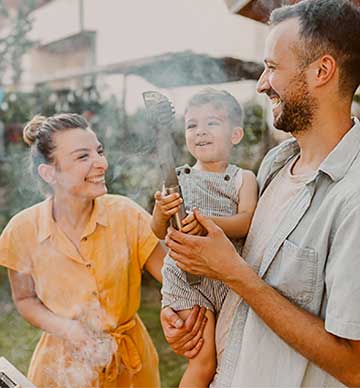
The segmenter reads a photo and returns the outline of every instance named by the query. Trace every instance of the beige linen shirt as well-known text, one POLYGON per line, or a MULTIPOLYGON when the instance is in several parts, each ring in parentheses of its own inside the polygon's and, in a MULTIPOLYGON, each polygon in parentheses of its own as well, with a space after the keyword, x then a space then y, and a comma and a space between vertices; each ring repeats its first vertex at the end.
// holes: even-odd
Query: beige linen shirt
MULTIPOLYGON (((320 317, 325 321, 325 330, 339 337, 360 341, 360 258, 360 123, 356 118, 353 126, 322 163, 316 173, 297 193, 292 201, 287 205, 286 215, 274 229, 261 257, 252 257, 252 249, 256 249, 256 233, 244 258, 258 263, 259 276, 295 304, 320 317)), ((227 329, 221 327, 222 314, 226 314, 226 307, 231 299, 235 300, 233 318, 225 344, 225 348, 213 386, 222 387, 343 387, 341 383, 296 352, 266 326, 254 312, 239 296, 230 292, 220 314, 217 330, 217 338, 222 337, 218 333, 227 329)), ((290 139, 270 151, 262 163, 258 176, 260 191, 259 207, 266 190, 276 190, 275 178, 295 155, 299 154, 299 148, 295 139, 290 139)), ((271 217, 272 209, 268 210, 271 217)))

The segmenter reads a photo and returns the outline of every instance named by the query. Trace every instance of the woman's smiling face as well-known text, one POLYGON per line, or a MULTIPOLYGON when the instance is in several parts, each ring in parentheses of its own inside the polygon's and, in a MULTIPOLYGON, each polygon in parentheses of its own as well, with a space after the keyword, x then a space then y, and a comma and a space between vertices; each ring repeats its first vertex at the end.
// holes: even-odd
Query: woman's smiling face
POLYGON ((54 142, 56 146, 53 154, 54 158, 53 178, 51 184, 55 197, 57 194, 74 196, 83 199, 93 199, 106 193, 105 174, 108 167, 108 163, 104 154, 103 146, 98 140, 96 134, 90 129, 85 129, 75 128, 54 134, 54 142))

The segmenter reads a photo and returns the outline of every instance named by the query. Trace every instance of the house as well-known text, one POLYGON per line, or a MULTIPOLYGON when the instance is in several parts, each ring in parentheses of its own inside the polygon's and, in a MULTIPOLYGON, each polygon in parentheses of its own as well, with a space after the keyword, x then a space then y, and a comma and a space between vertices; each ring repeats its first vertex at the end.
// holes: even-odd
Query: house
MULTIPOLYGON (((135 63, 146 63, 148 58, 169 54, 184 53, 190 50, 196 54, 207 55, 216 58, 233 58, 253 62, 262 63, 263 46, 267 31, 267 27, 244 18, 240 19, 229 12, 222 0, 196 0, 182 0, 171 2, 167 0, 154 0, 143 2, 140 10, 137 2, 130 0, 109 0, 102 2, 95 0, 40 0, 32 14, 33 26, 30 36, 36 43, 23 60, 23 75, 18 88, 24 91, 32 91, 36 86, 45 85, 53 90, 78 90, 96 85, 109 94, 114 94, 124 101, 130 114, 142 105, 141 91, 155 87, 153 83, 138 74, 132 74, 127 70, 135 63), (207 8, 206 17, 202 11, 207 8)), ((241 90, 236 83, 228 83, 218 86, 227 89, 243 102, 256 97, 254 83, 242 83, 241 90)), ((171 86, 171 95, 181 111, 191 91, 171 86)), ((15 5, 21 0, 11 0, 15 5)), ((7 84, 8 90, 13 85, 7 84)))
MULTIPOLYGON (((268 20, 272 10, 279 7, 283 5, 287 5, 295 4, 301 0, 269 0, 265 1, 261 0, 224 0, 229 9, 232 13, 244 16, 259 22, 266 23, 268 20)), ((360 5, 360 0, 352 0, 356 3, 360 5)))

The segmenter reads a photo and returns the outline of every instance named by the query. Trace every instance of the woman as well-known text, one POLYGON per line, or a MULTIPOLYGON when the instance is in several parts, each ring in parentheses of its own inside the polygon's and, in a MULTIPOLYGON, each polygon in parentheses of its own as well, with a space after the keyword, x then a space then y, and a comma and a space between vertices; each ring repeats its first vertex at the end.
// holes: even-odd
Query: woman
POLYGON ((30 380, 39 388, 64 387, 72 388, 93 387, 159 387, 158 360, 156 351, 144 326, 137 315, 140 301, 141 271, 145 268, 160 282, 164 252, 150 229, 150 216, 132 201, 124 197, 106 194, 105 175, 108 166, 102 146, 84 118, 75 114, 61 114, 47 118, 37 115, 24 127, 24 141, 30 145, 33 169, 50 190, 50 198, 32 207, 24 210, 12 218, 0 237, 0 265, 8 267, 13 299, 18 311, 28 322, 44 331, 33 355, 28 375, 30 380))

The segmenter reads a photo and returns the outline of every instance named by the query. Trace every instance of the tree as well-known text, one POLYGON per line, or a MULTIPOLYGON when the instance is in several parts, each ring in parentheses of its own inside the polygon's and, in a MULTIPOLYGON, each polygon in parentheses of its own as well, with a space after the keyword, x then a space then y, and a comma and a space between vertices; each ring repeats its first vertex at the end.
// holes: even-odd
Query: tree
POLYGON ((28 49, 32 46, 33 42, 29 39, 28 34, 32 27, 31 11, 34 9, 36 0, 19 1, 17 8, 13 10, 8 7, 5 0, 0 0, 0 16, 2 20, 3 30, 1 31, 2 35, 0 38, 0 86, 4 84, 5 77, 9 76, 11 81, 14 85, 18 84, 21 78, 22 72, 22 58, 28 49))

